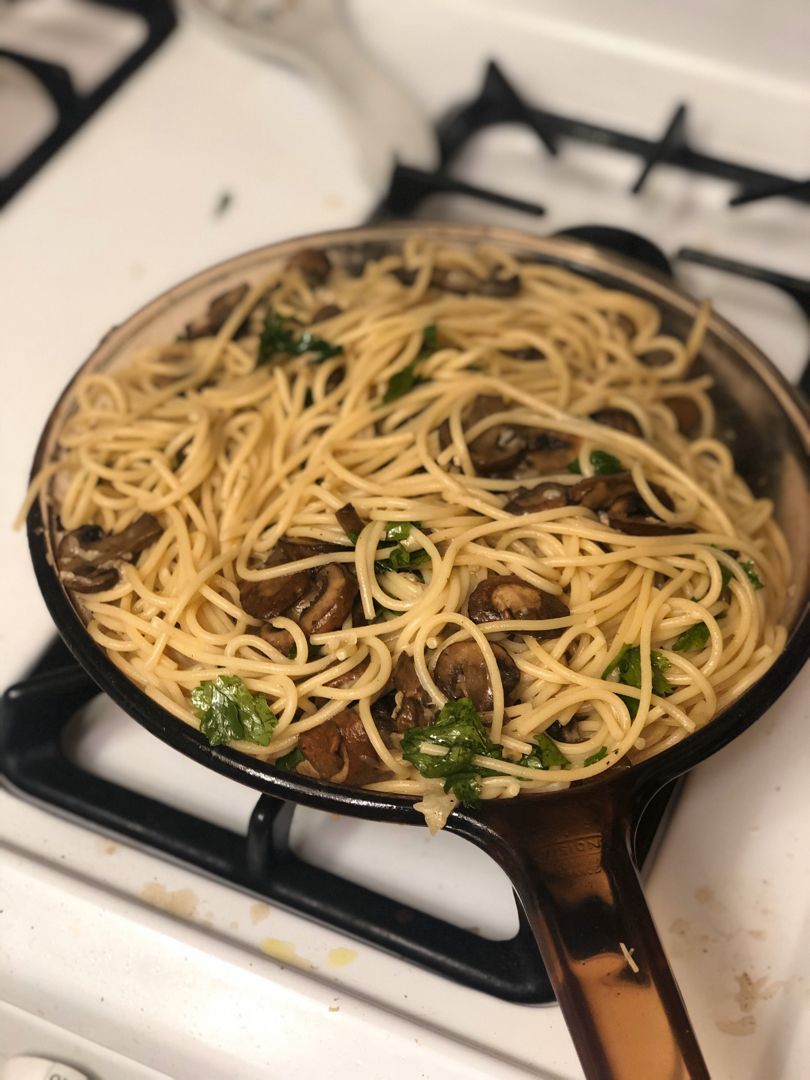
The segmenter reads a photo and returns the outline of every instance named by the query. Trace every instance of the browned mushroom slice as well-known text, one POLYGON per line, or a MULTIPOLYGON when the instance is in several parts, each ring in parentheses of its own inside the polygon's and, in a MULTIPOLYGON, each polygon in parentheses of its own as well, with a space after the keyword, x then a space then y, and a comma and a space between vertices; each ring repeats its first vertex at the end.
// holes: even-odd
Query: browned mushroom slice
POLYGON ((67 533, 62 538, 57 549, 57 561, 62 579, 66 586, 80 592, 96 592, 113 587, 119 579, 117 564, 121 562, 134 562, 143 551, 162 535, 162 527, 152 514, 142 514, 120 533, 107 534, 97 525, 86 525, 67 533))
POLYGON ((579 453, 580 438, 565 433, 541 429, 528 429, 528 451, 525 457, 525 463, 536 475, 546 475, 564 472, 569 464, 579 453))
POLYGON ((247 294, 249 287, 247 283, 243 283, 214 298, 209 304, 205 315, 193 320, 186 325, 185 338, 192 339, 215 335, 222 327, 230 315, 247 294))
MULTIPOLYGON (((494 702, 488 671, 480 649, 474 641, 460 641, 447 646, 439 655, 433 674, 437 685, 447 697, 454 700, 465 697, 469 698, 480 712, 490 711, 494 702)), ((520 676, 518 668, 505 648, 497 644, 492 644, 503 687, 504 697, 507 703, 511 700, 519 684, 520 676)))
POLYGON ((534 347, 523 347, 525 348, 507 349, 500 349, 503 354, 515 359, 528 360, 537 360, 542 359, 544 355, 541 351, 534 347))
POLYGON ((257 629, 257 635, 273 646, 286 657, 290 658, 294 655, 295 649, 295 642, 293 636, 289 631, 268 625, 264 625, 257 629))
MULTIPOLYGON (((630 535, 655 536, 685 535, 696 531, 696 526, 689 524, 675 524, 661 520, 654 514, 638 492, 634 491, 616 497, 607 508, 606 516, 610 527, 630 535)), ((671 500, 666 492, 656 486, 653 490, 662 503, 671 508, 671 500)))
POLYGON ((291 537, 283 536, 279 541, 278 546, 288 561, 296 561, 322 554, 332 553, 346 549, 346 547, 330 541, 307 537, 291 537))
POLYGON ((493 273, 490 277, 483 279, 464 269, 457 268, 445 269, 438 268, 433 271, 430 284, 444 291, 462 295, 474 294, 492 297, 511 297, 520 293, 521 283, 520 275, 511 275, 507 277, 498 276, 493 273))
POLYGON ((358 713, 351 709, 346 709, 317 727, 298 736, 298 745, 306 761, 310 763, 318 777, 336 783, 361 786, 381 777, 381 762, 365 731, 358 713))
MULTIPOLYGON (((527 449, 526 429, 517 425, 497 424, 467 444, 475 471, 481 475, 494 477, 511 474, 520 463, 527 449)), ((469 428, 491 414, 508 410, 511 406, 497 395, 477 395, 464 419, 463 428, 469 428)), ((451 444, 450 425, 445 419, 438 430, 440 448, 445 449, 451 444)))
POLYGON ((633 414, 623 409, 612 407, 608 407, 596 411, 589 416, 591 420, 614 429, 641 438, 643 434, 641 427, 633 414))
POLYGON ((576 717, 564 725, 558 721, 554 721, 544 732, 557 742, 571 744, 575 744, 585 741, 589 737, 580 734, 578 721, 576 717))
POLYGON ((406 653, 402 653, 398 659, 393 675, 394 688, 399 693, 399 699, 392 710, 387 728, 401 732, 415 726, 423 726, 435 719, 436 709, 430 696, 419 680, 412 657, 406 653))
MULTIPOLYGON (((511 620, 542 620, 562 618, 569 614, 569 609, 559 598, 534 586, 514 575, 500 575, 487 578, 478 584, 469 597, 468 604, 468 616, 477 624, 511 620)), ((540 638, 559 635, 560 630, 546 629, 526 632, 540 638)))
POLYGON ((324 685, 327 687, 338 689, 345 689, 353 685, 367 669, 370 663, 369 657, 367 657, 343 674, 334 678, 324 685))
MULTIPOLYGON (((245 612, 251 616, 263 620, 269 620, 283 613, 300 599, 311 586, 312 579, 310 571, 304 570, 287 575, 261 580, 244 580, 240 582, 240 602, 245 612)), ((265 563, 264 568, 285 564, 288 560, 283 552, 276 548, 265 563)))
MULTIPOLYGON (((471 460, 476 472, 483 476, 494 477, 512 473, 522 461, 527 449, 526 429, 507 423, 502 423, 491 427, 468 444, 471 460)), ((497 395, 478 395, 474 400, 464 426, 470 427, 491 414, 508 410, 510 405, 497 395)))
POLYGON ((351 610, 358 588, 356 580, 350 572, 339 563, 330 563, 313 572, 312 583, 307 592, 286 612, 301 628, 308 635, 333 631, 340 628, 351 610))
POLYGON ((347 503, 335 512, 336 519, 347 536, 352 542, 356 541, 366 524, 360 516, 352 503, 347 503))
POLYGON ((315 312, 311 319, 312 324, 320 323, 337 316, 343 313, 343 309, 334 304, 329 304, 322 307, 315 312))
POLYGON ((664 404, 669 408, 675 417, 678 428, 681 433, 690 438, 695 436, 700 432, 702 421, 702 413, 697 403, 693 398, 686 396, 675 396, 664 399, 664 404))
POLYGON ((543 482, 530 488, 522 486, 514 490, 503 509, 511 514, 526 514, 562 508, 569 505, 568 486, 553 482, 543 482))
POLYGON ((332 268, 331 260, 324 250, 316 249, 303 249, 292 256, 288 261, 285 268, 288 271, 298 271, 311 287, 323 284, 328 278, 332 268))
POLYGON ((569 499, 572 504, 582 505, 594 511, 605 509, 616 499, 627 494, 635 493, 636 489, 630 473, 624 472, 610 475, 588 477, 581 480, 568 489, 569 499))

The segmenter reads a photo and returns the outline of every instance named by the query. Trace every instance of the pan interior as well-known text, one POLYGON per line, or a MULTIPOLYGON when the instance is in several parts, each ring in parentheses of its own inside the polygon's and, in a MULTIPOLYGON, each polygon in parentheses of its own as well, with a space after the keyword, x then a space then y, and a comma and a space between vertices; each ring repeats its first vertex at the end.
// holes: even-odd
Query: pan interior
MULTIPOLYGON (((571 240, 534 238, 506 230, 444 224, 392 225, 302 238, 250 252, 207 270, 164 294, 109 333, 79 372, 109 370, 125 362, 133 349, 170 342, 216 296, 242 282, 253 284, 303 246, 325 248, 336 261, 361 267, 364 262, 401 249, 406 238, 416 233, 442 243, 467 247, 482 242, 497 243, 518 258, 555 264, 591 278, 604 286, 634 293, 655 303, 662 313, 662 330, 685 340, 697 312, 698 303, 646 269, 571 240)), ((715 382, 711 396, 718 416, 718 436, 731 450, 738 470, 757 496, 771 498, 793 558, 792 583, 785 600, 784 620, 789 630, 788 650, 806 652, 808 632, 808 587, 810 575, 810 426, 806 411, 770 362, 752 344, 722 319, 713 315, 693 373, 709 373, 715 382)), ((122 691, 122 676, 84 633, 79 613, 54 571, 55 520, 45 491, 29 521, 29 535, 40 519, 45 526, 41 549, 31 537, 41 583, 58 628, 82 661, 94 652, 93 677, 139 721, 183 751, 204 758, 207 746, 194 750, 200 737, 177 720, 131 685, 122 691), (86 639, 77 649, 77 637, 86 639)), ((214 766, 252 785, 272 791, 280 775, 271 767, 229 752, 219 751, 214 766)), ((71 406, 65 392, 54 410, 39 447, 35 469, 53 460, 58 434, 71 406)), ((717 724, 720 737, 723 717, 653 761, 663 761, 693 742, 698 758, 734 736, 704 740, 717 724)), ((308 801, 330 785, 305 783, 285 775, 282 786, 288 796, 300 788, 308 801)), ((369 804, 402 804, 402 800, 364 793, 369 804)), ((769 700, 760 701, 759 713, 785 688, 771 683, 769 700)), ((345 789, 333 788, 338 799, 345 789)))

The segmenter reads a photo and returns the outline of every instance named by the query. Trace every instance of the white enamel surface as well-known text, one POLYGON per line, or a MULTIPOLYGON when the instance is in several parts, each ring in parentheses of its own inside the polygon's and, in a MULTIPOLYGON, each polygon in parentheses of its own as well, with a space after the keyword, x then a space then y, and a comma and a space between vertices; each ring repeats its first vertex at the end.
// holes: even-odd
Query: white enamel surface
MULTIPOLYGON (((66 1062, 101 1080, 250 1080, 272 1077, 394 1080, 533 1077, 572 1080, 582 1075, 558 1010, 517 1007, 455 986, 309 922, 51 815, 0 791, 0 1058, 31 1053, 66 1062), (262 952, 269 950, 299 958, 303 969, 262 952)), ((279 237, 360 222, 381 194, 366 186, 338 111, 296 74, 230 49, 194 22, 184 26, 0 215, 0 301, 6 393, 0 405, 0 560, 5 617, 0 624, 0 685, 19 676, 48 637, 51 624, 36 589, 22 535, 9 532, 41 425, 59 391, 105 330, 168 285, 214 261, 279 237), (214 210, 226 190, 234 197, 225 215, 214 210)), ((810 129, 805 12, 785 2, 767 9, 753 3, 736 6, 733 27, 718 1, 660 14, 667 26, 631 4, 604 5, 450 0, 414 0, 408 5, 352 0, 355 23, 369 47, 433 116, 477 88, 484 59, 495 54, 524 93, 552 109, 653 137, 681 99, 691 102, 690 135, 698 146, 790 174, 806 173, 810 129)), ((691 777, 649 880, 649 898, 715 1080, 805 1080, 810 1053, 808 922, 810 819, 806 811, 810 677, 807 671, 765 719, 691 777)), ((622 155, 569 143, 552 162, 527 132, 509 128, 482 135, 464 156, 464 177, 545 203, 549 213, 534 222, 467 203, 434 203, 433 212, 548 230, 593 221, 645 231, 669 252, 689 244, 806 276, 810 213, 785 199, 734 212, 725 208, 730 186, 661 168, 638 200, 626 194, 640 166, 622 155)), ((296 813, 293 844, 300 855, 491 937, 511 934, 515 916, 508 883, 483 855, 451 838, 306 813, 296 813)), ((76 728, 73 752, 85 766, 242 832, 256 796, 175 755, 107 704, 93 706, 76 728)), ((683 281, 752 335, 790 376, 798 373, 809 351, 807 327, 782 295, 701 269, 684 267, 683 281)), ((6 8, 0 15, 0 43, 10 44, 6 8)))

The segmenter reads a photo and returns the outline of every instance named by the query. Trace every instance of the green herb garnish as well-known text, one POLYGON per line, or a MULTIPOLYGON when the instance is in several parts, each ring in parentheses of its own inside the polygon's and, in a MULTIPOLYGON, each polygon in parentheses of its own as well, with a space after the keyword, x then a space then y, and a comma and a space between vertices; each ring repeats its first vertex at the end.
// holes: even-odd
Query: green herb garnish
POLYGON ((411 362, 398 372, 391 376, 383 398, 383 403, 387 404, 405 395, 424 381, 416 372, 417 363, 434 353, 438 346, 438 330, 436 324, 429 324, 423 328, 422 346, 418 355, 411 362))
POLYGON ((751 561, 746 561, 739 564, 751 583, 754 590, 758 590, 763 588, 764 584, 757 572, 754 563, 751 561))
POLYGON ((285 755, 275 761, 274 765, 279 768, 286 771, 295 771, 297 765, 305 760, 304 756, 299 747, 295 747, 285 755))
POLYGON ((388 522, 382 539, 387 542, 401 542, 409 538, 412 527, 421 528, 421 523, 408 521, 400 521, 396 522, 388 522))
POLYGON ((343 352, 342 345, 336 345, 314 336, 308 331, 304 331, 297 339, 287 325, 287 321, 278 313, 270 311, 266 317, 259 341, 256 367, 267 364, 275 355, 298 356, 307 353, 314 353, 314 363, 320 363, 343 352))
POLYGON ((201 732, 207 736, 212 746, 239 739, 245 739, 267 747, 278 720, 262 694, 254 694, 249 691, 242 679, 237 676, 218 675, 214 681, 205 681, 191 691, 191 700, 195 713, 199 719, 201 732))
POLYGON ((705 647, 710 637, 708 626, 703 621, 684 630, 678 637, 672 646, 673 651, 682 652, 688 652, 700 650, 705 647))
MULTIPOLYGON (((602 674, 603 679, 609 678, 614 672, 618 672, 618 679, 620 683, 641 689, 641 655, 639 646, 623 645, 616 657, 610 662, 602 674)), ((652 692, 659 696, 667 696, 674 691, 664 673, 670 665, 665 656, 657 650, 652 650, 650 656, 652 672, 652 692)), ((630 716, 634 718, 638 710, 638 699, 620 695, 627 706, 630 716)))
POLYGON ((608 751, 606 747, 602 746, 599 750, 585 759, 583 765, 586 767, 596 763, 601 760, 607 755, 608 751))
MULTIPOLYGON (((591 452, 589 460, 595 475, 614 475, 625 471, 622 463, 614 456, 606 451, 597 449, 591 452)), ((583 475, 578 457, 566 466, 568 472, 577 475, 583 475)))
POLYGON ((570 766, 570 761, 559 749, 552 739, 545 732, 535 738, 532 742, 536 749, 525 755, 517 763, 527 768, 545 769, 566 768, 570 766))
POLYGON ((377 573, 388 571, 398 572, 405 571, 412 571, 430 559, 429 553, 425 549, 421 548, 410 551, 399 543, 389 554, 387 558, 375 561, 375 569, 377 573))
POLYGON ((465 805, 473 805, 480 797, 480 780, 482 776, 492 775, 492 771, 471 766, 475 755, 481 755, 500 760, 503 748, 489 741, 477 710, 471 700, 464 698, 446 703, 434 724, 409 729, 404 733, 401 746, 404 759, 414 765, 423 776, 430 778, 444 778, 444 791, 453 794, 465 805), (421 749, 425 742, 446 748, 446 753, 440 756, 426 753, 421 749))

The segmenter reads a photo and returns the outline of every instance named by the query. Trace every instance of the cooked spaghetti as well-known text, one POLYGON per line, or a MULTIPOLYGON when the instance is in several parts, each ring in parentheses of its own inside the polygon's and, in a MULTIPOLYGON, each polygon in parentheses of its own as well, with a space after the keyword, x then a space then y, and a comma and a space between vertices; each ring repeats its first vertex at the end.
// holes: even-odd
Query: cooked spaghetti
POLYGON ((304 251, 262 281, 219 296, 175 342, 139 351, 114 370, 86 373, 77 380, 55 458, 36 481, 60 517, 59 567, 93 638, 119 669, 176 717, 240 751, 323 780, 418 796, 430 822, 439 825, 456 803, 547 790, 662 751, 704 725, 762 675, 785 645, 779 618, 790 562, 769 501, 753 497, 715 433, 709 375, 690 375, 710 313, 702 309, 685 343, 661 331, 659 310, 644 299, 490 247, 437 247, 417 237, 360 265, 337 252, 304 251))

